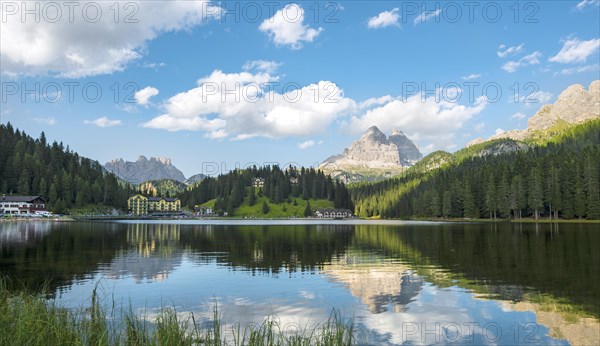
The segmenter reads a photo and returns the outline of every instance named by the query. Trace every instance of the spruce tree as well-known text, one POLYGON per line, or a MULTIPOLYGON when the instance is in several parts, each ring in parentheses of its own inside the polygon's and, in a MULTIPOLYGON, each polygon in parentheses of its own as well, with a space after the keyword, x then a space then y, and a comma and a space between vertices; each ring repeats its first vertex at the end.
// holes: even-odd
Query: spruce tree
POLYGON ((307 201, 307 203, 306 207, 304 211, 304 217, 309 217, 313 215, 312 210, 310 205, 310 201, 307 201))

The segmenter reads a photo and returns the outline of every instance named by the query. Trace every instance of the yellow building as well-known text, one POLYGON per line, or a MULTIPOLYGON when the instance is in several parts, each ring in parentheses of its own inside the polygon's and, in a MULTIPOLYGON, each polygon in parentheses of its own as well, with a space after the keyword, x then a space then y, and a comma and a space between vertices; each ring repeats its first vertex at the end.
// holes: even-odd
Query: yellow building
POLYGON ((128 199, 128 208, 131 213, 136 215, 159 214, 181 212, 181 203, 179 199, 175 198, 150 197, 146 197, 140 194, 132 196, 128 199))

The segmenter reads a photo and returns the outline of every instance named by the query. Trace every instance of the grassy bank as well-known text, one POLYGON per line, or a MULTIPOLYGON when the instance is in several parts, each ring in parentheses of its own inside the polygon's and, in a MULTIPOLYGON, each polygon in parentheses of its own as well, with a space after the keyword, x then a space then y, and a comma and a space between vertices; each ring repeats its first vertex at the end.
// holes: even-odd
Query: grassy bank
POLYGON ((291 332, 284 326, 279 323, 276 317, 271 317, 259 324, 224 326, 215 303, 212 321, 199 323, 193 313, 181 314, 173 308, 163 308, 151 318, 137 315, 130 309, 120 313, 115 313, 116 309, 108 311, 100 304, 94 291, 89 306, 83 309, 72 310, 47 302, 42 295, 9 292, 4 282, 0 283, 0 345, 351 345, 357 343, 352 321, 345 322, 338 313, 333 312, 327 321, 291 332))

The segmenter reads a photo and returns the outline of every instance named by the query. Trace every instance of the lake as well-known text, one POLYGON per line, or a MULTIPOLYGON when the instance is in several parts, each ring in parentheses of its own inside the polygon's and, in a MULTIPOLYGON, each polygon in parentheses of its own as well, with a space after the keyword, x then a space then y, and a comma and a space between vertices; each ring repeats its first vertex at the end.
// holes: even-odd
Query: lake
POLYGON ((495 344, 600 344, 600 232, 597 224, 493 224, 362 221, 211 221, 97 222, 0 222, 0 270, 10 289, 39 291, 44 282, 51 293, 48 298, 75 310, 88 306, 94 287, 104 303, 132 309, 150 317, 162 306, 175 307, 179 313, 193 312, 198 320, 210 321, 213 307, 217 305, 225 323, 259 323, 271 315, 289 329, 325 321, 334 310, 354 322, 359 343, 380 345, 450 343, 466 345, 495 344))

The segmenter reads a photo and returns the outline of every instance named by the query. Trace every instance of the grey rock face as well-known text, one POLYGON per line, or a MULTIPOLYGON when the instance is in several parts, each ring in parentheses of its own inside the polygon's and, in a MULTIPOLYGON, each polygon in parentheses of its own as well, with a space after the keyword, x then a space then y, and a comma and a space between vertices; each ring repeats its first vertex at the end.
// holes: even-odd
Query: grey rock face
POLYGON ((374 125, 357 141, 353 143, 340 155, 331 156, 322 163, 321 167, 327 171, 334 171, 338 170, 353 171, 353 168, 367 169, 400 169, 411 166, 423 157, 417 146, 399 130, 394 129, 389 138, 374 125))
POLYGON ((106 170, 113 173, 125 181, 135 184, 139 184, 146 181, 164 179, 170 179, 182 182, 186 181, 184 174, 172 164, 170 158, 157 158, 153 157, 148 159, 144 156, 140 156, 135 162, 125 161, 120 158, 107 162, 104 166, 106 170))

